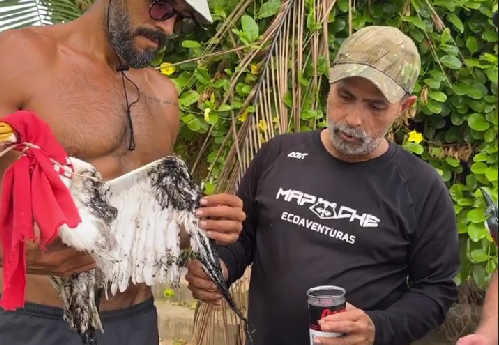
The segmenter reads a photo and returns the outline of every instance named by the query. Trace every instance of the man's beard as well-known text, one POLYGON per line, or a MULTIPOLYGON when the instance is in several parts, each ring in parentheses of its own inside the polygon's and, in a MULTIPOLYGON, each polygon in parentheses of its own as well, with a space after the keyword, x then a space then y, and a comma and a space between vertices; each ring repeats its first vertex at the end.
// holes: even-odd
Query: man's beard
POLYGON ((156 54, 165 44, 167 39, 165 35, 159 32, 150 29, 140 28, 133 30, 131 26, 130 19, 124 7, 116 5, 117 1, 112 3, 116 4, 110 8, 109 19, 109 28, 108 32, 110 43, 124 64, 132 68, 139 69, 149 67, 156 56, 156 54), (138 36, 142 36, 157 42, 157 47, 153 48, 139 49, 135 47, 134 38, 138 36))
POLYGON ((346 155, 366 155, 372 153, 381 143, 388 131, 388 128, 385 132, 378 136, 372 137, 368 136, 363 130, 349 126, 340 122, 335 123, 328 119, 327 123, 327 127, 329 131, 329 135, 332 146, 338 151, 346 155), (340 132, 342 132, 358 140, 358 143, 351 143, 342 139, 340 132))

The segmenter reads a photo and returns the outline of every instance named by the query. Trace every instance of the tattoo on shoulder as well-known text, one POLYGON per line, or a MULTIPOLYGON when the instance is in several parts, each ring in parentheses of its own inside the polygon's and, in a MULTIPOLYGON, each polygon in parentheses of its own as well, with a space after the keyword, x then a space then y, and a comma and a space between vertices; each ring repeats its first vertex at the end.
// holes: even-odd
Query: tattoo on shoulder
POLYGON ((162 99, 155 97, 146 95, 145 97, 148 101, 159 104, 160 105, 169 105, 178 106, 178 101, 174 99, 162 99))

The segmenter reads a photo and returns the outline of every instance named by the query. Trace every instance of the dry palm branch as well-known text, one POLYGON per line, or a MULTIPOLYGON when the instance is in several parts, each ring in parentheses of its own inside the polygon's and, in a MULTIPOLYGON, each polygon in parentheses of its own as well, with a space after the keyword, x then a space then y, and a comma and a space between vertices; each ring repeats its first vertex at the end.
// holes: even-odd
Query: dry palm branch
POLYGON ((53 285, 59 292, 64 303, 64 320, 82 336, 83 344, 96 344, 95 330, 103 331, 98 308, 101 300, 126 290, 130 284, 144 283, 149 285, 168 282, 178 289, 180 282, 180 269, 191 256, 200 260, 206 273, 215 283, 235 312, 244 317, 237 309, 225 283, 214 241, 208 238, 200 227, 194 213, 200 205, 202 190, 193 180, 184 162, 175 156, 165 157, 110 181, 105 181, 93 165, 68 155, 56 139, 47 124, 32 112, 18 111, 0 120, 0 136, 1 156, 11 150, 18 151, 22 154, 6 171, 2 183, 2 198, 0 214, 0 233, 3 250, 3 270, 4 280, 1 307, 6 310, 14 310, 24 305, 26 262, 24 246, 26 240, 39 240, 43 249, 57 238, 72 248, 89 253, 97 262, 97 269, 67 277, 52 277, 53 285), (182 252, 180 248, 180 228, 184 228, 190 238, 191 250, 182 252))
MULTIPOLYGON (((305 0, 287 0, 282 2, 281 8, 268 29, 263 35, 259 43, 259 48, 251 51, 241 58, 238 70, 243 71, 257 56, 260 60, 261 71, 258 81, 242 107, 239 114, 232 113, 232 124, 230 134, 226 138, 219 151, 220 156, 229 147, 224 166, 217 180, 216 190, 233 193, 240 179, 261 145, 277 134, 285 133, 292 129, 299 132, 303 107, 302 99, 307 93, 318 94, 322 81, 316 77, 306 88, 302 84, 300 78, 306 62, 310 58, 316 72, 319 57, 324 55, 329 63, 329 51, 327 39, 327 20, 336 0, 316 0, 313 15, 315 22, 322 26, 322 32, 316 31, 310 35, 305 34, 307 15, 305 9, 305 0), (256 110, 237 129, 236 118, 244 112, 250 104, 255 105, 256 110), (288 92, 292 93, 293 106, 289 108, 283 101, 288 92)), ((225 306, 218 308, 199 302, 196 309, 194 324, 194 340, 196 345, 246 344, 246 334, 235 319, 228 314, 225 306)), ((250 267, 244 276, 232 285, 231 291, 241 309, 246 310, 248 285, 250 267)), ((230 23, 235 22, 251 1, 244 1, 233 11, 238 17, 230 16, 230 23)), ((229 100, 241 73, 232 76, 231 86, 228 90, 222 104, 229 100)), ((198 159, 202 157, 205 145, 199 154, 198 159)), ((317 101, 312 107, 318 107, 317 101)), ((222 29, 228 30, 227 24, 222 29)), ((317 119, 312 119, 314 126, 317 119)))

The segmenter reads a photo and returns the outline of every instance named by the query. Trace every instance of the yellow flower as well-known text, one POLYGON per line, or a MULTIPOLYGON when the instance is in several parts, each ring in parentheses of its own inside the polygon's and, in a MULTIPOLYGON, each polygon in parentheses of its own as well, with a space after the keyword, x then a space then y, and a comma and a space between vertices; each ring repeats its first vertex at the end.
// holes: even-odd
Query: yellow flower
POLYGON ((260 68, 259 64, 251 64, 250 69, 252 74, 258 74, 260 72, 260 68))
POLYGON ((160 65, 160 69, 161 73, 167 76, 168 76, 174 73, 175 71, 175 66, 168 62, 165 62, 160 65))
POLYGON ((423 135, 420 133, 414 130, 410 132, 409 131, 409 136, 408 141, 411 142, 418 144, 422 142, 423 140, 423 135))
POLYGON ((206 108, 204 112, 204 118, 206 122, 209 122, 209 115, 211 111, 211 109, 210 108, 206 108))
POLYGON ((247 117, 249 113, 248 109, 247 111, 246 109, 238 118, 238 120, 242 122, 246 121, 247 117))
POLYGON ((258 125, 261 130, 264 131, 268 129, 268 125, 266 121, 264 120, 260 120, 258 125))

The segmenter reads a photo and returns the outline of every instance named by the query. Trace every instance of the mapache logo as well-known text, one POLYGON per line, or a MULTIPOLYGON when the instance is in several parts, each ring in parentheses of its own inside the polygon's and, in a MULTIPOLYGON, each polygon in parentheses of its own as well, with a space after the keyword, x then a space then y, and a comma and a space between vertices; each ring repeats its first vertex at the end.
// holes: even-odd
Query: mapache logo
POLYGON ((310 205, 309 208, 318 218, 323 220, 342 219, 347 219, 351 222, 358 221, 362 227, 378 227, 380 219, 373 215, 366 213, 360 213, 356 210, 347 206, 339 205, 323 198, 299 191, 290 189, 285 190, 279 187, 276 198, 276 199, 295 203, 301 206, 306 206, 310 205))

